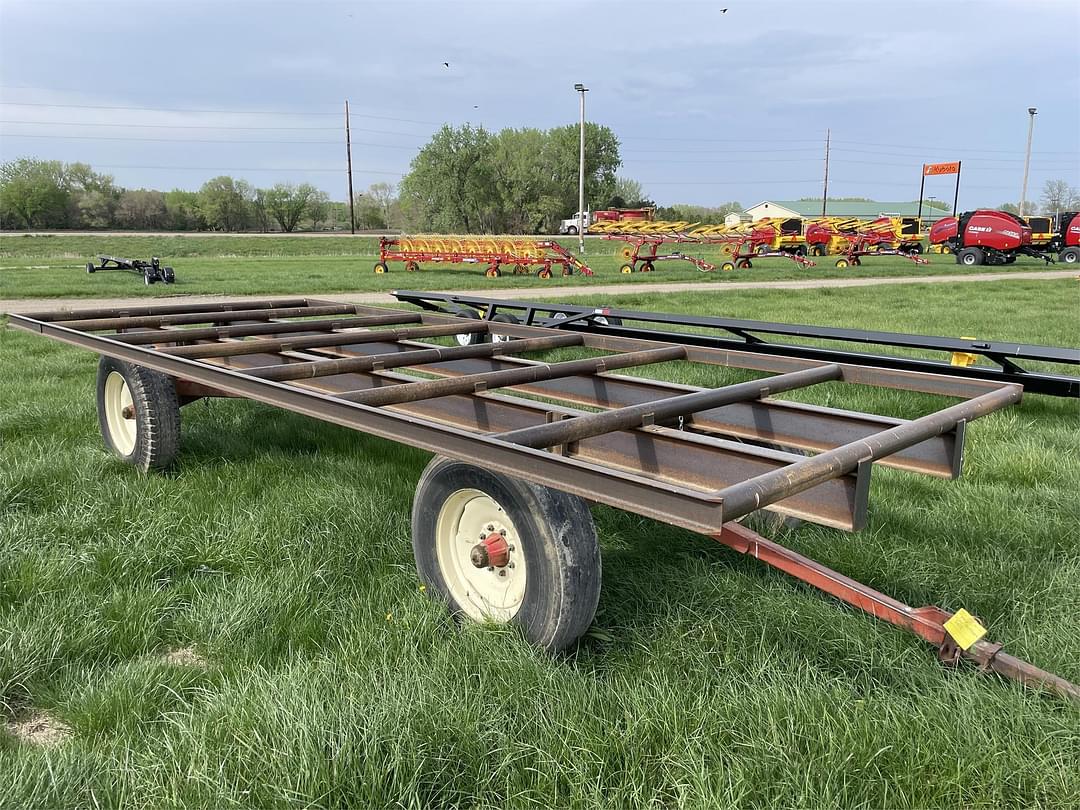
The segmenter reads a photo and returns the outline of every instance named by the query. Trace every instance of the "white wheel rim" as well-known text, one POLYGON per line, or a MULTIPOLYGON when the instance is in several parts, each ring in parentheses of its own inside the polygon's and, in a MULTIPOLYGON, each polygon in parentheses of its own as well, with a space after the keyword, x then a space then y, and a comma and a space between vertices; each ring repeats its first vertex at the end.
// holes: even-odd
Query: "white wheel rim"
POLYGON ((474 333, 459 333, 455 335, 455 339, 459 346, 466 346, 471 345, 474 333))
POLYGON ((465 614, 477 621, 490 620, 507 623, 517 614, 524 600, 527 580, 527 570, 520 537, 513 523, 499 503, 482 491, 472 488, 455 491, 442 504, 436 522, 435 540, 438 563, 449 593, 465 614), (502 567, 475 567, 471 558, 473 548, 492 533, 503 535, 510 548, 508 564, 502 567))
POLYGON ((122 456, 128 456, 134 451, 137 435, 137 422, 133 415, 131 419, 124 417, 124 410, 132 409, 128 412, 134 414, 133 398, 124 377, 114 370, 107 376, 104 392, 105 413, 111 441, 122 456))

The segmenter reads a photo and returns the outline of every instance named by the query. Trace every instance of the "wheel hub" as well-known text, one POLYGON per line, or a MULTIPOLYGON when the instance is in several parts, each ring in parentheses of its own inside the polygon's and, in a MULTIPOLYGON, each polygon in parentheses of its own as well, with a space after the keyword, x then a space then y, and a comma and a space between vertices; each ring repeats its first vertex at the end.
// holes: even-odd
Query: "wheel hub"
POLYGON ((474 546, 470 554, 470 559, 474 567, 479 569, 488 567, 503 568, 509 563, 509 546, 505 538, 505 529, 500 532, 492 532, 480 543, 474 546))

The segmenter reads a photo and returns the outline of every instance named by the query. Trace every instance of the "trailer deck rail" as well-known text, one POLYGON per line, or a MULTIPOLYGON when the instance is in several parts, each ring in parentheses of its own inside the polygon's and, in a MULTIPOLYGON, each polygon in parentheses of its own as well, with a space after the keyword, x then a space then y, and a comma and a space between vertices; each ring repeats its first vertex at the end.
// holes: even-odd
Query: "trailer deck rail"
POLYGON ((740 319, 581 306, 538 301, 493 298, 463 294, 398 290, 393 293, 400 301, 416 305, 433 312, 451 312, 463 307, 524 323, 595 334, 655 340, 718 349, 745 350, 756 353, 826 362, 837 362, 1023 385, 1026 392, 1062 397, 1080 397, 1080 376, 1055 373, 1032 363, 1080 367, 1080 349, 958 337, 933 336, 740 319), (874 346, 943 354, 948 362, 914 356, 910 351, 885 355, 869 348, 874 346), (815 341, 811 343, 796 343, 776 338, 815 341), (852 344, 839 349, 835 344, 852 344), (979 359, 990 365, 977 365, 979 359))

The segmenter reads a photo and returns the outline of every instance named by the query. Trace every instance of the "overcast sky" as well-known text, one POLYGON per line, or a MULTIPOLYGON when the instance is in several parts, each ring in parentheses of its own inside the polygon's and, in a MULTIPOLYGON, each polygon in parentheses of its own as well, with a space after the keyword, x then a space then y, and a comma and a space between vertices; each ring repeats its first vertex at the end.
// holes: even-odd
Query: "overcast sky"
MULTIPOLYGON (((623 174, 638 180, 657 202, 711 204, 820 196, 826 129, 832 132, 830 196, 865 196, 883 200, 916 199, 922 162, 962 160, 961 209, 1019 199, 1030 105, 1037 107, 1029 197, 1036 197, 1047 178, 1080 184, 1080 7, 1076 0, 1015 0, 1011 2, 727 1, 727 14, 714 2, 555 2, 400 2, 243 2, 192 0, 0 0, 0 160, 26 155, 89 163, 127 187, 196 188, 210 177, 228 172, 263 187, 284 180, 313 182, 337 199, 345 198, 342 100, 351 99, 355 186, 398 181, 415 153, 442 123, 544 128, 577 122, 576 81, 588 85, 587 117, 612 128, 622 144, 623 174)), ((952 201, 952 177, 929 178, 927 194, 952 201)))

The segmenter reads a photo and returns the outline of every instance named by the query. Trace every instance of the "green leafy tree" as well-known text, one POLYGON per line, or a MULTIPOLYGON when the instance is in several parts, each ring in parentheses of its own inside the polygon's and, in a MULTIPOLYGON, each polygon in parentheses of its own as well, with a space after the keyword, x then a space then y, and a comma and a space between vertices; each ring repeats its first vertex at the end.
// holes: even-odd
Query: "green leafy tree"
POLYGON ((245 229, 251 220, 250 202, 247 196, 250 192, 250 186, 229 176, 220 176, 207 181, 198 192, 199 203, 199 211, 207 224, 212 230, 229 231, 239 231, 245 229))
POLYGON ((320 190, 316 190, 312 195, 308 203, 307 213, 311 220, 312 226, 312 230, 319 230, 319 225, 326 222, 331 213, 331 202, 329 197, 325 191, 320 190))
POLYGON ((179 189, 175 189, 164 194, 166 209, 166 229, 181 231, 196 231, 207 230, 209 226, 200 206, 201 199, 199 193, 179 189))
POLYGON ((421 150, 413 160, 410 171, 401 184, 403 204, 422 229, 471 232, 484 230, 485 221, 495 207, 491 157, 493 149, 491 135, 481 127, 475 128, 467 124, 457 128, 445 124, 421 150))
POLYGON ((14 227, 32 228, 36 227, 59 228, 68 226, 72 220, 73 198, 62 162, 21 158, 3 164, 0 168, 0 215, 6 224, 9 220, 14 227))
POLYGON ((290 183, 280 183, 265 192, 266 207, 271 216, 275 219, 283 231, 287 233, 294 231, 307 209, 312 197, 317 191, 314 186, 304 183, 297 185, 290 183))

